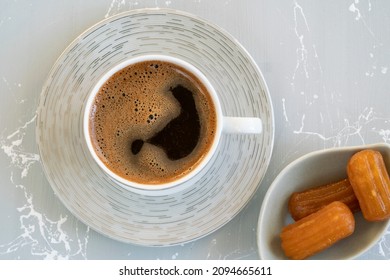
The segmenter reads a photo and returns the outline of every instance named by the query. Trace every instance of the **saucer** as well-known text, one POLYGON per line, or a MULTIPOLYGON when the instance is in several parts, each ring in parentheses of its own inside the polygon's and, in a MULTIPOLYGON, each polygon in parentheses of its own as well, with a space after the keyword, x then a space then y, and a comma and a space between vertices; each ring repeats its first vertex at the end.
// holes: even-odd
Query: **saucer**
POLYGON ((267 170, 272 152, 274 136, 274 118, 270 96, 262 74, 249 54, 233 37, 220 28, 188 13, 167 9, 144 9, 125 12, 104 20, 91 27, 74 40, 56 61, 43 88, 37 111, 36 136, 44 172, 56 195, 74 216, 99 233, 121 242, 150 246, 163 246, 179 244, 195 240, 213 232, 227 223, 242 210, 256 191, 267 170), (132 57, 146 54, 164 54, 180 58, 191 63, 205 74, 218 92, 224 115, 240 117, 260 117, 263 123, 263 133, 259 135, 223 135, 217 151, 207 168, 190 181, 192 186, 176 193, 153 196, 137 193, 119 186, 107 177, 96 164, 88 153, 83 138, 82 109, 89 93, 99 78, 112 66, 132 57))

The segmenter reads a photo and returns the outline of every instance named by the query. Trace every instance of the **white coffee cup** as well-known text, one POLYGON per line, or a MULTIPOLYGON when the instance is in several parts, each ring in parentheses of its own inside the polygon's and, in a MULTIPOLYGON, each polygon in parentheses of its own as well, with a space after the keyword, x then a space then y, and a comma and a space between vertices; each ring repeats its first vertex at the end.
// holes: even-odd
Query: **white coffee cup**
POLYGON ((221 107, 217 92, 203 73, 191 64, 181 59, 165 55, 145 55, 132 58, 118 64, 112 68, 101 77, 90 93, 84 107, 83 122, 83 130, 85 139, 89 152, 96 163, 115 183, 127 189, 141 194, 152 195, 160 195, 169 194, 177 191, 181 191, 191 185, 191 179, 207 166, 210 160, 216 152, 221 137, 223 133, 238 134, 260 134, 262 131, 262 122, 260 118, 250 117, 240 117, 224 116, 221 107), (100 89, 110 77, 117 72, 126 67, 139 62, 148 61, 157 61, 170 62, 171 63, 182 67, 197 77, 207 89, 215 108, 216 116, 216 130, 214 140, 209 151, 205 154, 203 158, 190 172, 174 181, 157 184, 146 184, 130 181, 120 176, 109 169, 99 157, 96 152, 91 141, 89 124, 90 112, 96 95, 100 89))

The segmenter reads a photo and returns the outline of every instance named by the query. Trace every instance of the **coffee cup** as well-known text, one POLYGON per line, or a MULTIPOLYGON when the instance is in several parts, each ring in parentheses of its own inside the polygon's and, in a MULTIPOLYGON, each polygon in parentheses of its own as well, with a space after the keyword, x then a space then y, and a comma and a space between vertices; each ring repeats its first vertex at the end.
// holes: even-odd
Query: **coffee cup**
POLYGON ((187 61, 171 56, 155 54, 133 57, 116 65, 101 77, 91 91, 84 106, 83 121, 83 131, 88 152, 104 173, 118 185, 135 192, 150 195, 159 195, 180 191, 191 185, 191 179, 209 166, 208 164, 217 151, 218 145, 223 134, 259 134, 263 131, 261 118, 224 116, 222 110, 218 94, 206 76, 197 68, 187 61))

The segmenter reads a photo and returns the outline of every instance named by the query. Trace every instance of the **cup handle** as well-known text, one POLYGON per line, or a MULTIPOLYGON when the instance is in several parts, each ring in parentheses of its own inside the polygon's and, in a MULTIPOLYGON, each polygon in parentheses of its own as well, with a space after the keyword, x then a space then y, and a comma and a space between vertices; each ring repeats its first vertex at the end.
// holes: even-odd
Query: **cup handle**
POLYGON ((258 134, 262 133, 262 122, 260 118, 250 117, 228 117, 224 116, 223 119, 223 126, 222 131, 223 133, 232 134, 258 134))

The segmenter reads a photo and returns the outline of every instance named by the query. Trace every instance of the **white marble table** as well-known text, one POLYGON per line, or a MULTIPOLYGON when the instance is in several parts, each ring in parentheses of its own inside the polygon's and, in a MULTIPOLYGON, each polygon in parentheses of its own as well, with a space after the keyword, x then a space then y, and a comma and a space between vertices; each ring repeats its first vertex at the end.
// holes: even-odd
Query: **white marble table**
MULTIPOLYGON (((259 211, 265 192, 278 173, 289 163, 307 152, 327 148, 390 141, 390 3, 386 1, 354 0, 335 1, 289 0, 268 1, 262 0, 175 0, 165 1, 107 0, 70 1, 0 0, 0 220, 2 227, 0 234, 0 259, 257 259, 256 230, 259 211), (186 11, 215 23, 236 37, 256 61, 265 76, 273 102, 275 117, 275 137, 274 150, 268 171, 252 200, 231 222, 215 232, 199 240, 178 246, 155 248, 126 244, 102 236, 80 222, 66 209, 54 194, 43 173, 35 140, 36 107, 43 84, 54 62, 69 43, 87 28, 105 18, 127 10, 145 7, 164 7, 186 11)), ((390 229, 388 234, 360 259, 390 259, 390 229)))

